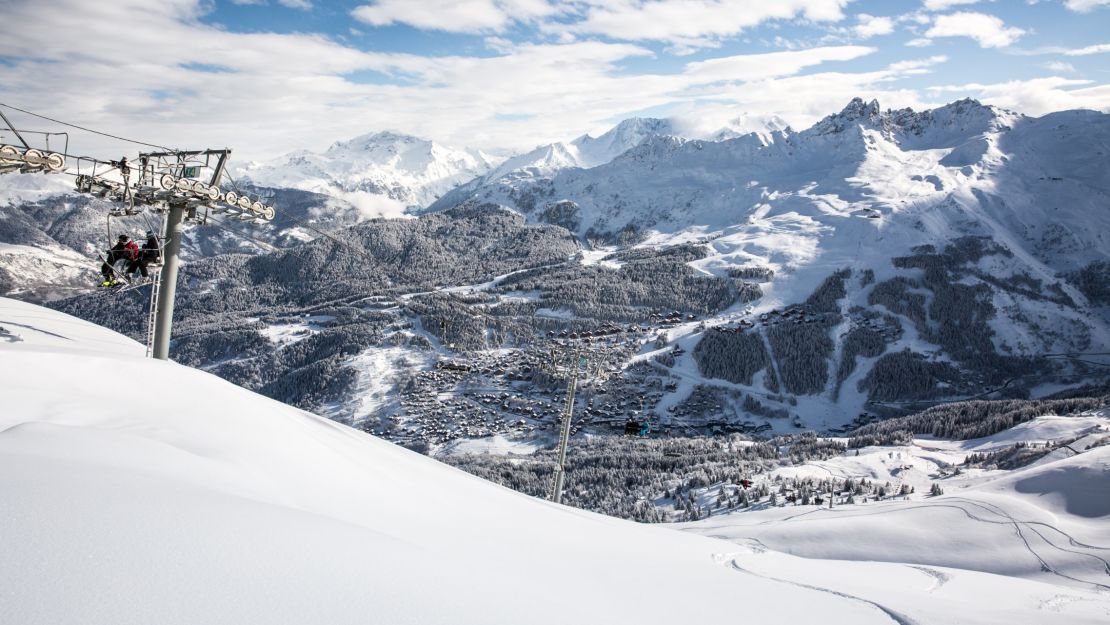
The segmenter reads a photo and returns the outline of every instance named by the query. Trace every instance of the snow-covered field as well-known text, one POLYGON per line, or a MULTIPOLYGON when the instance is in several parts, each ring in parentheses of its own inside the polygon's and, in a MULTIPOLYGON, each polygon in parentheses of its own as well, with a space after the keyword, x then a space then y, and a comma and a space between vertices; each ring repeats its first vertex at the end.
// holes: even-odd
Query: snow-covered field
POLYGON ((1101 623, 1110 615, 1110 595, 1091 586, 1039 574, 1023 580, 986 571, 1018 552, 995 534, 1041 532, 1061 548, 1049 565, 1074 576, 1097 576, 1096 567, 1068 563, 1107 557, 1106 509, 1069 506, 1077 488, 1105 487, 1108 455, 1106 447, 939 498, 954 504, 929 516, 874 514, 862 518, 848 509, 808 515, 829 523, 774 519, 795 509, 719 517, 681 532, 612 519, 539 501, 498 487, 354 430, 256 395, 202 372, 143 357, 143 346, 104 329, 33 305, 0 298, 0 502, 0 611, 9 623, 672 623, 697 618, 721 623, 742 619, 765 623, 1101 623), (960 545, 928 538, 944 534, 942 520, 969 544, 990 540, 966 571, 925 564, 960 545), (976 497, 977 505, 1005 506, 1006 513, 981 511, 976 516, 996 521, 959 522, 957 509, 976 497), (819 543, 837 542, 843 561, 803 559, 800 552, 819 543), (934 530, 897 546, 882 537, 909 528, 934 530), (806 530, 777 547, 773 527, 806 530), (730 543, 693 534, 726 536, 730 543), (131 382, 124 388, 113 382, 123 376, 131 382))
POLYGON ((1110 615, 1110 445, 1087 450, 1087 445, 1110 434, 1110 417, 1099 414, 1074 417, 1045 416, 990 437, 966 441, 916 440, 906 447, 870 447, 828 460, 775 470, 768 478, 854 478, 914 487, 917 494, 856 505, 759 507, 683 525, 684 531, 733 541, 740 546, 735 565, 756 574, 794 581, 875 600, 917 622, 951 622, 918 602, 928 595, 938 604, 969 605, 990 601, 994 610, 990 615, 965 614, 958 622, 1051 622, 1050 613, 1071 623, 1110 615), (970 454, 1000 450, 1018 443, 1035 444, 1079 439, 1024 468, 1012 471, 990 470, 951 471, 970 454), (927 496, 930 483, 941 484, 944 495, 927 496), (1003 575, 1007 591, 993 587, 1003 575))

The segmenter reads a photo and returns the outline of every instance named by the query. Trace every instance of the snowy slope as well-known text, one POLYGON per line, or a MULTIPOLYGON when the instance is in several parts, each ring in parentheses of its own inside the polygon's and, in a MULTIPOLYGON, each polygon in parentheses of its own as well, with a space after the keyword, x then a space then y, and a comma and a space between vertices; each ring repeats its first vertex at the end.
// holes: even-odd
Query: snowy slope
MULTIPOLYGON (((83 230, 82 217, 89 217, 82 206, 69 206, 67 195, 72 193, 72 179, 61 175, 23 174, 12 173, 0 177, 0 292, 29 300, 42 301, 79 293, 97 283, 99 276, 94 246, 70 246, 75 231, 83 230), (56 211, 39 209, 47 205, 59 207, 56 211), (59 213, 69 213, 69 218, 60 217, 59 213)), ((90 230, 95 229, 97 243, 105 244, 105 221, 102 214, 94 221, 90 217, 87 224, 90 230)))
MULTIPOLYGON (((925 616, 909 597, 898 595, 908 589, 923 588, 938 601, 974 602, 974 592, 992 592, 981 585, 985 574, 1018 577, 1039 583, 1013 586, 1017 592, 998 605, 997 619, 1014 608, 1044 611, 1041 617, 1016 617, 1015 622, 1040 622, 1067 605, 1078 610, 1072 617, 1104 618, 1110 608, 1110 505, 1110 446, 1081 450, 1011 471, 974 469, 956 475, 950 470, 972 452, 999 449, 1021 442, 1041 444, 1095 434, 1099 438, 1110 435, 1110 418, 1098 414, 1072 417, 1045 416, 986 438, 964 441, 915 440, 913 446, 866 448, 827 460, 777 470, 757 481, 796 477, 864 479, 914 487, 918 494, 851 505, 769 507, 765 505, 684 525, 689 532, 732 540, 743 546, 741 564, 773 577, 804 570, 795 578, 868 597, 884 597, 887 606, 915 618, 925 616), (858 572, 876 565, 861 566, 860 560, 889 562, 887 578, 877 588, 873 579, 856 578, 858 572), (924 494, 932 483, 942 484, 945 494, 933 497, 924 494), (793 560, 767 550, 783 551, 806 560, 793 560), (826 560, 844 560, 839 567, 827 566, 826 560)), ((979 622, 972 615, 965 622, 979 622)))
POLYGON ((378 132, 335 143, 323 153, 315 153, 304 150, 292 153, 268 163, 250 163, 240 174, 256 185, 272 187, 288 187, 335 196, 359 205, 370 216, 400 216, 406 209, 424 207, 454 187, 484 174, 494 166, 496 159, 473 149, 455 149, 412 136, 389 132, 378 132))
POLYGON ((0 573, 5 621, 16 623, 475 623, 666 623, 697 615, 714 620, 731 619, 740 603, 749 617, 768 623, 801 623, 815 610, 828 623, 887 623, 890 617, 872 604, 816 590, 740 575, 721 559, 731 545, 550 505, 492 485, 356 431, 260 397, 203 373, 170 363, 142 359, 142 346, 96 326, 34 306, 0 299, 0 378, 5 406, 0 416, 0 496, 6 504, 0 520, 0 573), (573 599, 551 600, 553 589, 568 587, 573 599), (647 590, 660 590, 667 600, 650 600, 647 590))
POLYGON ((1110 611, 1107 593, 1110 588, 1110 528, 1106 494, 1110 485, 1110 446, 1087 450, 1077 442, 1066 456, 1052 459, 1054 452, 1038 463, 1013 471, 971 470, 954 476, 950 470, 972 452, 1000 449, 1014 444, 1104 437, 1110 434, 1110 418, 1100 414, 1071 417, 1045 416, 989 437, 966 441, 916 440, 912 446, 867 448, 824 461, 780 469, 755 481, 800 477, 865 479, 915 487, 918 494, 853 505, 767 507, 764 503, 746 511, 722 515, 682 526, 689 532, 731 540, 740 546, 734 566, 765 577, 782 578, 875 600, 917 622, 950 622, 919 604, 921 594, 950 609, 989 597, 994 608, 989 617, 969 611, 961 615, 958 622, 1084 622, 1102 620, 1110 611), (923 495, 935 480, 946 492, 937 498, 923 495), (1005 593, 994 586, 999 575, 1009 577, 1005 593))
POLYGON ((32 300, 46 300, 76 294, 86 290, 100 278, 96 264, 86 257, 70 249, 55 245, 37 246, 0 243, 0 269, 7 278, 5 288, 11 296, 32 300))
POLYGON ((6 620, 17 623, 522 623, 674 623, 695 616, 722 622, 743 618, 766 623, 809 623, 816 614, 823 623, 1025 622, 1094 623, 1105 617, 1107 598, 1086 590, 986 574, 866 562, 804 561, 743 541, 741 546, 562 508, 505 490, 368 436, 242 390, 206 374, 170 363, 142 359, 142 347, 113 333, 55 312, 6 299, 0 301, 0 373, 5 409, 0 416, 0 493, 6 505, 0 520, 0 576, 6 620), (138 381, 130 394, 104 381, 114 376, 138 381), (557 587, 571 590, 553 604, 551 594, 557 587), (1014 597, 1000 609, 994 598, 1014 597))

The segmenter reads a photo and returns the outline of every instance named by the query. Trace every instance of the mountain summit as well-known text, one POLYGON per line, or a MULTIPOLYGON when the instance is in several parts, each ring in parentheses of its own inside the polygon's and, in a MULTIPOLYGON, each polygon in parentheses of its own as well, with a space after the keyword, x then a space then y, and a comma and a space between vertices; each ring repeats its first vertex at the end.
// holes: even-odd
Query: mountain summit
POLYGON ((495 164, 496 159, 477 150, 452 148, 425 139, 389 131, 382 131, 335 143, 323 152, 297 151, 267 163, 253 163, 244 169, 242 175, 255 185, 271 187, 288 187, 351 199, 358 196, 378 196, 395 204, 398 209, 418 208, 425 206, 450 189, 485 173, 495 164))

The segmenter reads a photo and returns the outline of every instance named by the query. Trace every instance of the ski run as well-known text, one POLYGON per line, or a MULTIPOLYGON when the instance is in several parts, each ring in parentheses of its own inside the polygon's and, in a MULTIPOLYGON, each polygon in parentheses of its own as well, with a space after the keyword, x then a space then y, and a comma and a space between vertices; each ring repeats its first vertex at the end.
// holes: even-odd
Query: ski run
POLYGON ((834 507, 765 505, 676 526, 642 525, 559 506, 499 487, 353 429, 257 395, 201 371, 144 357, 143 346, 110 330, 30 304, 2 298, 0 305, 0 502, 0 611, 6 624, 399 623, 639 623, 712 622, 881 624, 974 623, 1105 623, 1110 615, 1110 446, 1089 446, 1110 432, 1106 414, 1040 418, 984 439, 956 442, 920 438, 902 447, 869 447, 821 462, 780 469, 790 476, 854 476, 913 485, 913 496, 834 507), (1022 469, 969 471, 944 482, 944 495, 928 496, 923 487, 966 456, 1023 441, 1035 444, 1073 438, 1072 451, 1051 454, 1022 469))

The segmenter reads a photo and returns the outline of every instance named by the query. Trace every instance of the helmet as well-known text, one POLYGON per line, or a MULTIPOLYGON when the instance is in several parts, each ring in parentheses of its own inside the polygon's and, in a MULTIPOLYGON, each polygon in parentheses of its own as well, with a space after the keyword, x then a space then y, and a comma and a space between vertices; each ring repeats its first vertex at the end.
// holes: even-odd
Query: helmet
POLYGON ((149 238, 154 237, 156 236, 154 232, 150 230, 148 230, 145 234, 145 236, 149 238))
POLYGON ((122 234, 118 236, 118 241, 123 242, 130 240, 130 239, 127 235, 123 234, 122 234))

